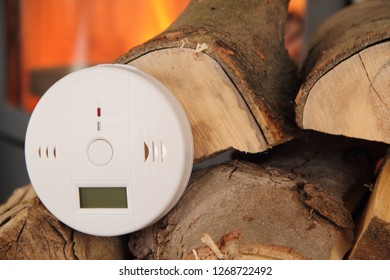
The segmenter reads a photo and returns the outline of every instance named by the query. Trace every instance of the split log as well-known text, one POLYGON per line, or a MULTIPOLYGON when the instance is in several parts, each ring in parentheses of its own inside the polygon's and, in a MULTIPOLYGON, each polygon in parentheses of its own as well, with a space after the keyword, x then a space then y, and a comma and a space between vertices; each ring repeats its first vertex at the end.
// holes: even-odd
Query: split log
POLYGON ((130 254, 126 248, 127 239, 125 236, 119 237, 98 237, 85 234, 75 231, 58 221, 43 205, 37 197, 31 185, 17 189, 4 205, 0 205, 0 259, 6 259, 10 260, 23 259, 27 260, 36 259, 67 259, 71 260, 78 259, 121 259, 128 258, 130 254))
POLYGON ((334 150, 328 148, 324 142, 317 146, 314 153, 304 153, 305 148, 293 154, 283 151, 276 162, 282 162, 284 166, 274 167, 277 163, 264 161, 261 165, 239 161, 234 161, 197 172, 192 177, 187 191, 174 209, 157 224, 131 235, 129 243, 130 250, 136 258, 147 259, 331 259, 342 259, 352 246, 354 225, 351 214, 342 201, 346 193, 358 187, 363 187, 364 178, 370 177, 371 159, 364 150, 354 150, 354 146, 339 140, 334 150))
POLYGON ((368 205, 364 214, 361 219, 358 233, 357 240, 349 256, 349 259, 375 259, 390 260, 390 176, 390 154, 389 154, 381 171, 369 200, 368 205))
POLYGON ((123 64, 129 64, 152 75, 168 87, 184 107, 192 127, 195 150, 195 162, 231 148, 252 153, 264 151, 270 147, 291 139, 294 128, 293 113, 293 99, 298 85, 295 65, 289 58, 283 43, 284 24, 287 18, 287 0, 263 0, 233 1, 215 0, 201 1, 193 0, 179 17, 167 30, 146 43, 132 49, 115 62, 123 64))
POLYGON ((332 134, 390 143, 390 85, 389 81, 390 73, 390 27, 390 2, 386 0, 373 0, 353 5, 340 11, 331 17, 321 26, 311 42, 311 48, 304 66, 303 74, 306 78, 296 98, 296 121, 300 127, 332 134))

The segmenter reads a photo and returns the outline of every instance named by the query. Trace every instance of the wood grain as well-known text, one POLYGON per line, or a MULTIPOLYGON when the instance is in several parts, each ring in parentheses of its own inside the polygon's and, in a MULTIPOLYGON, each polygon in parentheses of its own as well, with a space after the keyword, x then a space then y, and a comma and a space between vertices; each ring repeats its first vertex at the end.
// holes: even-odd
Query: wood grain
POLYGON ((268 148, 261 131, 240 94, 226 74, 215 60, 203 53, 196 53, 193 49, 183 48, 171 48, 152 52, 133 61, 129 64, 150 74, 166 85, 180 102, 185 110, 190 122, 194 138, 195 156, 196 161, 212 155, 217 151, 223 151, 233 148, 240 151, 255 153, 268 148))
POLYGON ((310 50, 302 71, 304 77, 304 81, 295 100, 296 122, 302 128, 315 130, 328 133, 390 143, 389 118, 389 102, 390 98, 388 94, 390 87, 389 81, 390 65, 389 55, 390 49, 389 41, 390 37, 390 3, 386 0, 372 0, 349 6, 336 13, 325 21, 318 30, 310 42, 310 50))
POLYGON ((354 55, 336 66, 320 78, 310 91, 303 113, 303 120, 302 124, 303 128, 315 130, 327 133, 390 143, 390 85, 389 81, 390 73, 390 42, 386 42, 369 47, 354 55))
POLYGON ((181 101, 191 119, 197 139, 200 130, 219 139, 211 140, 208 144, 209 138, 200 145, 207 143, 210 147, 195 146, 195 154, 201 158, 222 152, 227 147, 233 147, 246 152, 259 152, 292 139, 295 132, 295 125, 293 121, 293 98, 298 86, 297 67, 289 58, 283 43, 284 26, 287 18, 287 0, 249 0, 244 2, 216 0, 200 1, 193 0, 167 30, 149 41, 130 50, 116 61, 117 63, 137 65, 142 64, 142 68, 160 77, 181 101), (197 62, 190 54, 190 49, 199 54, 197 58, 205 61, 197 62), (200 106, 206 105, 205 95, 208 103, 213 103, 202 108, 200 106), (172 54, 177 54, 176 60, 172 54), (223 123, 219 120, 224 119, 223 123))
POLYGON ((390 156, 387 156, 387 158, 375 185, 364 214, 361 219, 356 242, 349 256, 349 259, 379 259, 386 260, 390 259, 390 188, 390 156))

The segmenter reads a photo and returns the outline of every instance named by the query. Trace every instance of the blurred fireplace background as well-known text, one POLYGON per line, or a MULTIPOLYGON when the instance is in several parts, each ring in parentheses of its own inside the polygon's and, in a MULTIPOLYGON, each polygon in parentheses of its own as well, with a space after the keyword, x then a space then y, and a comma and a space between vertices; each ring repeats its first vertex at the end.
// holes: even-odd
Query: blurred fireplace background
MULTIPOLYGON (((184 9, 190 0, 3 0, 0 4, 0 148, 0 203, 4 202, 14 189, 29 182, 24 160, 24 137, 29 117, 40 97, 50 86, 63 76, 77 69, 101 63, 110 63, 129 49, 155 36, 167 28, 184 9)), ((351 1, 337 0, 320 1, 316 0, 290 0, 289 17, 285 32, 285 44, 291 57, 299 66, 302 62, 306 51, 308 39, 318 25, 331 14, 344 6, 349 5, 351 1)))

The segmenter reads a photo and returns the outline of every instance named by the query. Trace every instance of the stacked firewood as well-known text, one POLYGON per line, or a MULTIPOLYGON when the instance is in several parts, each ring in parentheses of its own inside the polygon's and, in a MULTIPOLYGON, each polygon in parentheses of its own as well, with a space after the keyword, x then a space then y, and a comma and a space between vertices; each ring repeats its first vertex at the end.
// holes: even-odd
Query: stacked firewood
POLYGON ((115 63, 129 64, 152 75, 167 86, 183 106, 190 121, 194 138, 195 163, 205 162, 226 151, 233 151, 231 160, 193 172, 185 194, 174 208, 158 222, 140 231, 119 237, 98 237, 77 232, 58 221, 37 198, 31 186, 18 189, 0 209, 0 259, 319 259, 390 259, 390 156, 387 151, 390 140, 390 3, 386 0, 372 0, 345 8, 328 19, 312 38, 310 50, 301 71, 289 58, 283 43, 288 0, 264 0, 230 1, 217 0, 199 1, 193 0, 179 18, 164 32, 120 57, 115 63))

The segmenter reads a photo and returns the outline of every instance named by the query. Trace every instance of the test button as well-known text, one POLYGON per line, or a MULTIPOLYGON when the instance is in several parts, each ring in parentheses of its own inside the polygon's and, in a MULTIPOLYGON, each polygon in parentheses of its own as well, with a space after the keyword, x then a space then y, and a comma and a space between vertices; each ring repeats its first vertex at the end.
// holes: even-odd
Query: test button
POLYGON ((103 166, 107 164, 111 161, 113 154, 113 150, 111 145, 107 140, 101 139, 95 139, 89 144, 88 151, 88 156, 90 161, 94 164, 99 166, 103 166))

